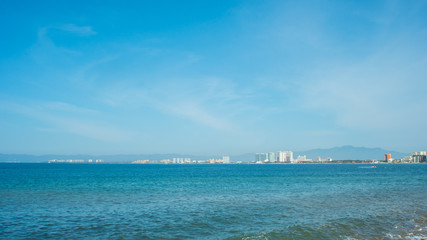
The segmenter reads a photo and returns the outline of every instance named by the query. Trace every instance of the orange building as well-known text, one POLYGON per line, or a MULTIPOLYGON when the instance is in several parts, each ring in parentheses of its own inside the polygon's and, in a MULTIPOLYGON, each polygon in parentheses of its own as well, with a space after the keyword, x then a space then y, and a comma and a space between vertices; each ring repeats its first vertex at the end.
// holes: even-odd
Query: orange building
POLYGON ((384 161, 389 161, 387 160, 391 159, 391 154, 385 154, 384 157, 384 161))

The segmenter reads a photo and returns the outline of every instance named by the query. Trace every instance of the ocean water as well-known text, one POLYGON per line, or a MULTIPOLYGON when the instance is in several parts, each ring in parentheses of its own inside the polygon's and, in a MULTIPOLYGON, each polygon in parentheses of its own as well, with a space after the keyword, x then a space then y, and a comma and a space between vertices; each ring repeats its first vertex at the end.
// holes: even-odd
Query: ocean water
POLYGON ((411 165, 379 165, 375 168, 361 164, 289 165, 150 165, 104 164, 22 164, 2 163, 0 167, 0 239, 423 239, 427 238, 427 164, 411 165))

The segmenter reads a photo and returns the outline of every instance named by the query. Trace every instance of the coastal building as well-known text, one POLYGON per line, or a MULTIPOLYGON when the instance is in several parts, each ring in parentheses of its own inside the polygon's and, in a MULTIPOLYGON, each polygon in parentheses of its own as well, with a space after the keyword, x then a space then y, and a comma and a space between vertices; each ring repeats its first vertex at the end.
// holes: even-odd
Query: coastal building
POLYGON ((391 161, 391 154, 385 154, 384 157, 384 161, 387 162, 391 161))
POLYGON ((269 152, 265 153, 257 153, 256 152, 254 161, 259 163, 261 162, 264 163, 272 163, 276 162, 276 156, 275 152, 269 152))
POLYGON ((229 164, 230 162, 230 157, 228 156, 223 156, 223 160, 222 158, 224 164, 229 164))
POLYGON ((294 160, 294 163, 311 163, 314 161, 311 159, 309 159, 305 156, 307 155, 302 155, 304 156, 298 156, 297 159, 294 160))
POLYGON ((175 164, 187 164, 191 163, 191 158, 186 158, 178 157, 174 157, 176 158, 172 158, 172 163, 175 164))
POLYGON ((255 162, 266 162, 264 161, 268 160, 268 154, 266 153, 256 153, 255 156, 255 162))
POLYGON ((171 163, 170 159, 164 159, 160 160, 160 163, 167 164, 171 163))
POLYGON ((291 151, 278 151, 276 155, 277 162, 282 163, 289 163, 293 162, 293 152, 291 151))
POLYGON ((427 162, 427 151, 423 151, 419 152, 413 152, 412 155, 412 159, 413 163, 420 163, 427 162))
POLYGON ((142 160, 137 160, 132 162, 132 164, 145 164, 150 163, 150 160, 146 159, 142 160))
POLYGON ((80 159, 66 159, 68 160, 62 159, 51 159, 53 160, 49 160, 48 163, 85 163, 85 161, 80 159))
POLYGON ((307 160, 306 157, 306 155, 300 156, 300 154, 297 158, 297 162, 303 162, 307 160))
POLYGON ((217 159, 213 158, 206 161, 211 164, 216 164, 223 163, 223 159, 217 159))
POLYGON ((276 160, 276 154, 273 152, 269 152, 268 155, 268 160, 270 163, 274 163, 276 160))
POLYGON ((400 161, 402 163, 411 163, 412 161, 412 156, 404 156, 406 157, 402 157, 400 161))
POLYGON ((316 159, 316 161, 321 162, 332 162, 333 159, 329 157, 325 158, 321 158, 319 155, 316 159))

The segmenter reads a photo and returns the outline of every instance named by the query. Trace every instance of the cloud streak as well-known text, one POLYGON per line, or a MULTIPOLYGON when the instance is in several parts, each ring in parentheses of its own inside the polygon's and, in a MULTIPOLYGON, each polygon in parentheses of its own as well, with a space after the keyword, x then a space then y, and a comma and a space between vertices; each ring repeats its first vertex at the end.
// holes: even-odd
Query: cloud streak
POLYGON ((78 26, 74 24, 66 24, 56 27, 58 29, 72 33, 82 36, 88 36, 95 35, 98 33, 94 31, 91 26, 78 26))
MULTIPOLYGON (((427 71, 423 66, 427 66, 427 58, 420 56, 414 49, 425 51, 426 49, 419 46, 411 46, 412 43, 403 38, 389 44, 361 61, 351 64, 342 64, 338 63, 329 68, 316 71, 310 83, 304 89, 305 107, 327 111, 333 114, 340 125, 353 128, 370 130, 381 129, 387 130, 398 129, 405 129, 409 130, 413 128, 425 129, 425 125, 415 118, 410 118, 411 114, 416 112, 427 104, 427 97, 419 91, 427 87, 425 79, 427 71)), ((427 115, 423 112, 418 112, 419 117, 425 118, 427 115)))
POLYGON ((157 112, 185 119, 203 126, 227 132, 236 132, 240 128, 232 121, 235 117, 241 114, 245 114, 250 110, 256 107, 245 102, 252 94, 244 91, 238 92, 232 82, 216 78, 208 78, 195 81, 184 81, 180 86, 173 82, 164 82, 144 87, 131 86, 126 84, 121 84, 118 82, 107 87, 102 91, 100 99, 111 106, 117 108, 125 108, 131 106, 131 108, 138 108, 141 112, 145 108, 155 109, 157 112))
POLYGON ((102 118, 102 114, 94 110, 78 107, 77 106, 62 102, 41 102, 37 104, 23 104, 7 102, 0 102, 0 109, 16 113, 41 122, 48 125, 48 128, 42 127, 38 129, 49 129, 49 131, 67 133, 90 138, 107 142, 117 142, 126 141, 132 138, 132 133, 102 122, 99 118, 102 118))

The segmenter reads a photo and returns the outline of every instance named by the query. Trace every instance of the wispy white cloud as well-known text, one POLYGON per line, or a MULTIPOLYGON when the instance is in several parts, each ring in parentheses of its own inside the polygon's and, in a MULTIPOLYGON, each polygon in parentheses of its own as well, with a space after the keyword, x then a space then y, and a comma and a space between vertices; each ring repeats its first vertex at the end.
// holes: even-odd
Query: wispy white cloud
POLYGON ((225 131, 229 131, 233 129, 231 122, 225 117, 227 116, 216 115, 211 112, 209 108, 196 101, 181 100, 173 101, 164 101, 154 100, 156 108, 161 111, 166 113, 185 118, 200 124, 216 129, 225 131))
POLYGON ((418 43, 403 39, 397 38, 379 50, 362 60, 352 64, 338 63, 327 69, 322 69, 312 73, 311 80, 303 89, 303 98, 305 105, 308 109, 314 109, 326 111, 334 116, 337 123, 343 126, 359 129, 372 130, 391 130, 404 129, 408 130, 414 128, 425 129, 425 124, 418 119, 427 117, 426 113, 418 111, 427 105, 427 98, 419 89, 425 89, 427 85, 425 78, 427 71, 424 66, 427 66, 427 59, 418 53, 427 50, 418 43), (418 118, 409 117, 417 111, 418 118))
POLYGON ((131 132, 123 130, 111 125, 96 121, 90 121, 83 119, 79 119, 67 117, 49 116, 45 116, 45 119, 50 122, 54 127, 55 125, 58 132, 64 131, 72 134, 86 137, 107 142, 121 142, 130 140, 134 136, 131 132))
POLYGON ((39 40, 42 39, 47 38, 47 35, 53 30, 58 30, 62 31, 81 36, 88 36, 95 35, 98 33, 93 30, 91 26, 78 26, 74 24, 65 24, 61 25, 52 25, 39 28, 38 32, 38 36, 39 40))
POLYGON ((72 33, 83 36, 88 36, 97 34, 98 33, 94 31, 91 26, 78 26, 74 24, 65 24, 57 27, 58 29, 72 33))
POLYGON ((48 127, 34 127, 60 133, 67 133, 90 138, 107 142, 119 142, 128 140, 132 138, 132 133, 128 131, 118 128, 113 125, 106 123, 101 119, 103 116, 100 112, 90 109, 78 107, 74 105, 62 102, 41 102, 28 104, 8 102, 0 102, 0 109, 16 113, 41 122, 48 127))
POLYGON ((45 109, 49 111, 53 111, 66 113, 78 115, 93 115, 98 114, 100 113, 95 110, 86 108, 78 107, 74 105, 68 103, 62 102, 55 102, 52 101, 48 102, 44 102, 37 108, 45 109))
POLYGON ((168 82, 144 87, 136 87, 120 83, 116 83, 104 89, 101 95, 102 101, 114 107, 125 108, 129 106, 133 108, 144 108, 146 107, 154 109, 160 113, 182 118, 189 120, 207 127, 229 132, 235 132, 240 127, 233 122, 235 116, 242 112, 246 113, 250 109, 255 108, 244 101, 250 93, 243 91, 237 91, 235 85, 230 81, 222 80, 218 78, 207 78, 194 81, 182 81, 180 85, 175 81, 168 82))
POLYGON ((30 53, 34 58, 39 59, 46 58, 44 59, 49 59, 61 57, 72 55, 74 56, 81 55, 81 52, 76 50, 60 46, 52 40, 52 36, 49 34, 54 30, 58 30, 67 32, 81 36, 89 36, 97 34, 95 31, 93 31, 91 26, 78 26, 74 24, 64 24, 62 25, 52 25, 39 28, 37 33, 38 35, 38 39, 36 43, 30 48, 30 53))

